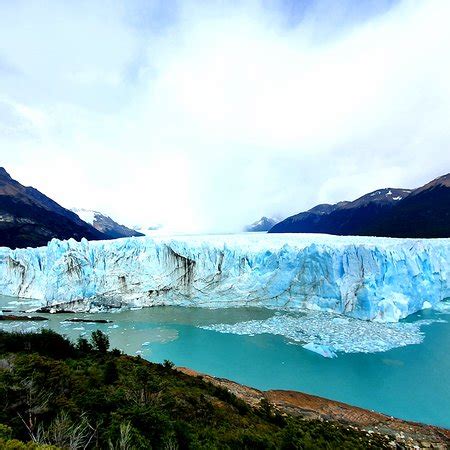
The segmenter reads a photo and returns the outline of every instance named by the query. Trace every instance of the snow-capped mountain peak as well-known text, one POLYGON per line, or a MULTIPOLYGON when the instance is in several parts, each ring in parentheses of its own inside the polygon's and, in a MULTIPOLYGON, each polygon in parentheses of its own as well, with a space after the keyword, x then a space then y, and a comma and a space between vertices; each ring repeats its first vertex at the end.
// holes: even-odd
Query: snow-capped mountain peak
POLYGON ((77 214, 83 221, 92 225, 93 225, 95 220, 96 220, 96 216, 100 216, 101 214, 100 213, 96 211, 79 208, 72 208, 71 210, 77 214))
POLYGON ((267 231, 269 230, 281 220, 282 219, 280 219, 276 217, 269 217, 263 216, 262 218, 255 222, 245 227, 245 231, 250 232, 256 232, 267 231))
POLYGON ((136 236, 143 236, 143 234, 135 230, 129 228, 116 222, 110 217, 104 214, 97 211, 80 208, 73 208, 72 211, 76 213, 83 221, 90 224, 95 228, 113 238, 127 237, 136 236))

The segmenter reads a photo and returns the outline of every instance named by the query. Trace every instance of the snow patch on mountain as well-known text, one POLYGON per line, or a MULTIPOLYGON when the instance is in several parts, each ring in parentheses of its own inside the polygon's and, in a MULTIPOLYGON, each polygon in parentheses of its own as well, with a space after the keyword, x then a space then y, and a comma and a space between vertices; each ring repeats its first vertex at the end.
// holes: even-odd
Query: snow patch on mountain
POLYGON ((77 214, 83 221, 90 224, 91 225, 93 225, 97 215, 100 215, 100 213, 96 211, 84 209, 74 208, 70 209, 77 214))
POLYGON ((272 227, 282 220, 283 219, 281 219, 277 217, 267 217, 263 216, 262 218, 255 222, 245 227, 244 231, 249 232, 262 232, 270 230, 272 227))

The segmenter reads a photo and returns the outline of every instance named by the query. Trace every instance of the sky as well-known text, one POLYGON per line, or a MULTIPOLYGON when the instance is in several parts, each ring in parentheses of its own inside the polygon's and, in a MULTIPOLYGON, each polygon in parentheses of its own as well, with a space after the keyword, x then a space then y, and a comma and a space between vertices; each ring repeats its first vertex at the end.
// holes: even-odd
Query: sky
POLYGON ((450 2, 446 0, 178 0, 14 1, 0 0, 0 165, 22 184, 32 185, 64 206, 100 210, 127 226, 162 224, 169 229, 190 232, 234 232, 264 215, 285 217, 321 203, 351 200, 380 187, 413 188, 450 171, 450 2))

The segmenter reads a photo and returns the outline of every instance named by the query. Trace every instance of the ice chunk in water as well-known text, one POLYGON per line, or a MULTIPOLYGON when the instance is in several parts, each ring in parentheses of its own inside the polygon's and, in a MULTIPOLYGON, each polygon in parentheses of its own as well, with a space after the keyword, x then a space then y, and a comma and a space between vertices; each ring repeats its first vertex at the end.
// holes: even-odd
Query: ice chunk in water
POLYGON ((437 321, 422 320, 412 323, 385 323, 348 318, 325 312, 309 312, 303 315, 290 313, 276 315, 264 320, 253 320, 231 324, 218 324, 202 326, 200 328, 226 333, 245 335, 271 334, 283 336, 292 341, 308 345, 307 349, 314 351, 326 348, 332 352, 357 353, 361 352, 368 353, 386 351, 398 347, 421 343, 424 337, 421 327, 437 321))
POLYGON ((334 352, 332 347, 324 345, 322 345, 311 342, 307 344, 303 345, 303 348, 319 354, 324 357, 329 358, 333 358, 337 357, 336 353, 334 352))

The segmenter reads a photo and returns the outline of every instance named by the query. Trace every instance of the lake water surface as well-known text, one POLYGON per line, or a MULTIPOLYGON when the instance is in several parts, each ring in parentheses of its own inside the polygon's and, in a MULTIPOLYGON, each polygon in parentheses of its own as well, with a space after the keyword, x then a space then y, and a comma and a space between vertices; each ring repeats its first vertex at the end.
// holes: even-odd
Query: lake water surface
MULTIPOLYGON (((46 315, 50 320, 46 322, 0 322, 0 328, 11 330, 29 330, 42 326, 56 330, 73 339, 97 329, 107 332, 110 336, 111 345, 131 354, 139 354, 146 359, 157 362, 169 359, 179 366, 184 366, 219 377, 223 377, 261 389, 286 389, 303 391, 389 414, 400 418, 433 424, 450 428, 450 324, 447 320, 450 316, 431 310, 423 311, 408 318, 406 323, 424 320, 439 320, 421 328, 425 336, 422 343, 375 353, 339 353, 337 358, 329 359, 307 350, 300 345, 284 337, 271 334, 243 335, 225 333, 199 328, 216 324, 233 324, 250 320, 264 320, 274 316, 275 311, 261 308, 243 308, 215 309, 172 307, 155 307, 145 309, 93 314, 46 315), (111 319, 114 323, 104 324, 82 323, 68 323, 63 320, 74 317, 111 319)), ((11 309, 25 309, 32 305, 20 300, 0 296, 0 307, 11 309)))

